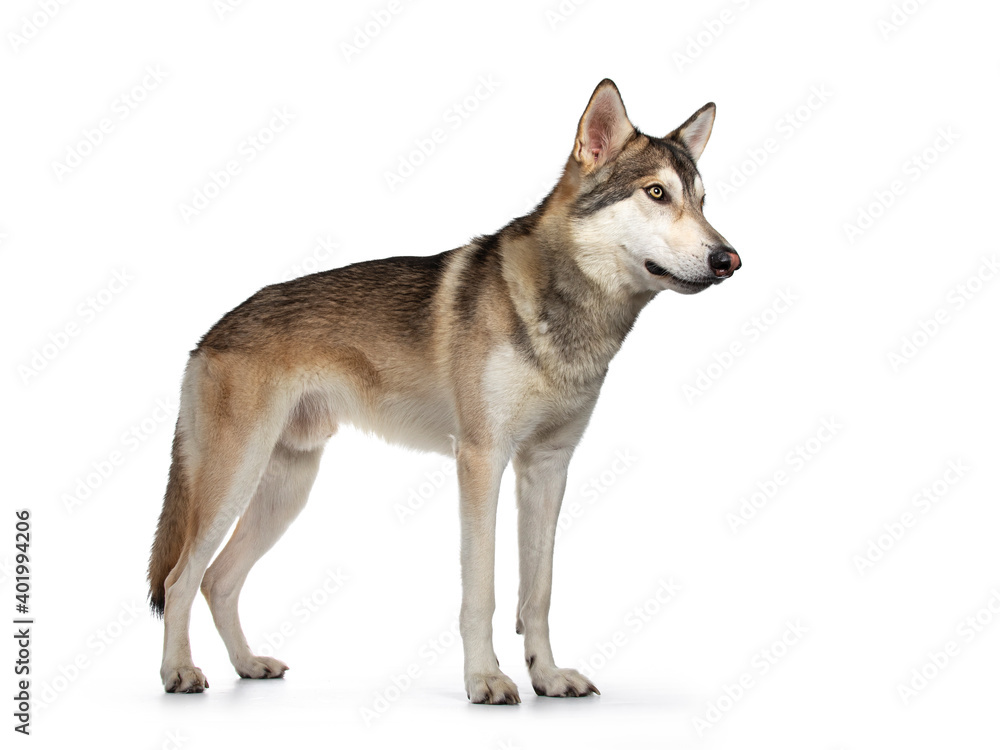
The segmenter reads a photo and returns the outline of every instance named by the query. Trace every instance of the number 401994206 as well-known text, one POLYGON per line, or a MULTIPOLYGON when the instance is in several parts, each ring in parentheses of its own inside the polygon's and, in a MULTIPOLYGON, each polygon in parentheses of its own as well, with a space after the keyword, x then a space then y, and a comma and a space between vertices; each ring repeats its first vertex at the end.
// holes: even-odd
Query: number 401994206
POLYGON ((16 511, 17 520, 16 525, 15 547, 17 551, 15 557, 16 609, 19 614, 28 614, 28 602, 30 594, 30 559, 29 555, 30 537, 30 511, 26 509, 16 511))

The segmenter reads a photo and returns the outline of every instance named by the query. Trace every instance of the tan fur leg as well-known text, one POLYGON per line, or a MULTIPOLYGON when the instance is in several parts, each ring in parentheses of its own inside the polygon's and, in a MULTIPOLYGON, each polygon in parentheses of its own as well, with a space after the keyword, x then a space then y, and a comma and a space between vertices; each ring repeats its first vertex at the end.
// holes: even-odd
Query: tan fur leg
POLYGON ((271 390, 263 379, 256 379, 243 362, 196 359, 189 364, 183 389, 179 427, 184 439, 181 449, 188 458, 191 497, 188 534, 180 558, 165 580, 164 649, 160 673, 166 692, 200 692, 209 686, 204 674, 193 665, 189 637, 191 607, 211 558, 235 521, 245 510, 256 490, 291 408, 287 398, 271 390))
POLYGON ((221 485, 215 488, 214 497, 196 496, 194 502, 203 503, 195 536, 190 540, 177 565, 167 578, 164 617, 164 652, 160 671, 165 690, 169 692, 200 692, 208 687, 208 681, 200 670, 193 665, 189 636, 191 606, 212 556, 218 548, 232 524, 245 508, 256 489, 261 473, 267 462, 267 452, 259 448, 247 450, 245 459, 237 466, 225 465, 223 461, 205 457, 204 463, 221 485))
POLYGON ((550 645, 548 619, 551 596, 554 542, 558 516, 566 485, 567 470, 572 448, 555 449, 547 446, 521 451, 513 463, 517 476, 518 527, 520 562, 520 578, 517 632, 525 634, 525 657, 535 694, 558 697, 577 697, 600 691, 576 670, 557 668, 550 645))
POLYGON ((274 451, 252 501, 241 518, 231 539, 205 574, 201 588, 210 606, 215 624, 225 643, 231 662, 240 676, 246 678, 266 678, 281 677, 288 668, 282 661, 269 657, 255 656, 250 649, 239 620, 238 603, 240 592, 251 568, 279 539, 304 506, 318 471, 322 450, 298 451, 279 444, 274 451))
POLYGON ((509 704, 521 702, 516 686, 499 668, 492 641, 492 618, 495 608, 494 578, 496 513, 500 481, 508 457, 498 457, 494 451, 477 446, 459 445, 456 456, 460 492, 461 542, 461 569, 463 592, 460 621, 465 661, 465 681, 468 698, 475 703, 509 704))

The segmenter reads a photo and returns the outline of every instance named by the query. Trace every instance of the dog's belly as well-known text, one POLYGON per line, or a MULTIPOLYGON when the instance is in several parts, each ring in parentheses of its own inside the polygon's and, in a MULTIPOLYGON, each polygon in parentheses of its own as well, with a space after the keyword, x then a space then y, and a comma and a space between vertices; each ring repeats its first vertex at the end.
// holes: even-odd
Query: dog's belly
POLYGON ((283 444, 296 450, 310 450, 322 446, 336 431, 340 424, 349 424, 393 443, 420 450, 453 455, 454 450, 452 437, 457 431, 453 405, 445 392, 429 388, 405 391, 400 389, 381 389, 371 392, 347 382, 330 380, 319 384, 313 383, 299 398, 280 437, 283 444))
POLYGON ((491 436, 497 447, 510 451, 589 415, 600 389, 600 380, 584 385, 555 384, 508 345, 493 349, 485 364, 477 393, 465 394, 472 407, 465 409, 466 417, 479 422, 459 425, 454 397, 446 380, 415 369, 372 370, 376 375, 359 378, 355 372, 306 376, 280 440, 295 450, 309 450, 322 446, 341 424, 350 424, 389 442, 420 450, 454 456, 455 440, 464 430, 491 436))
POLYGON ((441 453, 447 455, 454 455, 454 436, 458 431, 452 402, 443 394, 431 392, 417 395, 388 394, 381 397, 376 408, 369 410, 363 409, 348 420, 355 426, 379 436, 388 442, 419 450, 441 453))

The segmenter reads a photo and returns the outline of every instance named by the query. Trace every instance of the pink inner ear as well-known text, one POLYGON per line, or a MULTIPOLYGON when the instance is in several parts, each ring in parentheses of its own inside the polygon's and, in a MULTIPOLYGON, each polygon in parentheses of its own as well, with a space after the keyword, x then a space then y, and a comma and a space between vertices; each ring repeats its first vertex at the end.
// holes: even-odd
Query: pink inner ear
POLYGON ((596 161, 602 153, 606 153, 610 145, 610 137, 614 119, 614 112, 611 106, 604 103, 598 103, 590 118, 587 130, 588 144, 590 150, 596 161))
POLYGON ((691 142, 692 146, 700 150, 704 147, 708 132, 708 118, 702 116, 688 128, 684 135, 685 140, 691 142))
POLYGON ((607 151, 609 144, 608 132, 606 123, 596 122, 589 130, 588 134, 589 140, 589 145, 595 159, 607 151))
POLYGON ((591 162, 592 167, 605 163, 614 157, 615 151, 621 147, 632 129, 616 89, 612 85, 599 87, 587 109, 579 137, 579 158, 591 162))
POLYGON ((691 152, 695 159, 699 158, 707 143, 714 121, 714 111, 702 111, 696 118, 680 131, 679 139, 691 152))

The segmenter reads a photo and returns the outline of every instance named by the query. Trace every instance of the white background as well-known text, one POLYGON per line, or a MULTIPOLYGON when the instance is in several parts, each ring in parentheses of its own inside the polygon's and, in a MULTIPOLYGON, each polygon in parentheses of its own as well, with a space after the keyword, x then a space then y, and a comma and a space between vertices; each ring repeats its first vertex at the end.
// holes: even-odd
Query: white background
MULTIPOLYGON (((3 612, 13 612, 13 508, 32 510, 33 741, 38 746, 218 747, 223 742, 526 749, 559 746, 864 748, 995 746, 1000 642, 997 528, 997 288, 987 261, 996 257, 997 73, 996 4, 967 2, 877 3, 714 2, 463 3, 401 0, 389 23, 355 53, 344 50, 388 3, 245 3, 222 16, 212 3, 70 2, 47 19, 44 3, 16 0, 2 9, 0 248, 5 364, 3 612), (518 707, 469 706, 462 687, 461 648, 451 631, 459 606, 457 495, 448 460, 393 448, 345 428, 330 444, 308 508, 249 578, 240 610, 252 646, 287 632, 275 653, 293 667, 284 681, 239 681, 200 597, 193 614, 192 650, 212 685, 204 695, 164 695, 158 679, 162 625, 145 612, 145 568, 165 483, 180 379, 187 353, 216 319, 260 287, 295 274, 388 255, 437 253, 495 229, 532 206, 558 177, 592 88, 606 75, 617 82, 634 124, 664 135, 709 99, 718 103, 717 125, 700 164, 708 191, 707 217, 739 250, 745 266, 731 281, 693 298, 665 293, 646 309, 614 364, 571 471, 556 559, 552 630, 557 661, 592 671, 603 696, 578 701, 535 698, 515 631, 516 547, 512 483, 505 481, 498 521, 496 651, 525 701, 518 707), (180 209, 232 158, 241 172, 187 223, 180 209), (788 480, 735 532, 727 517, 778 471, 788 480), (446 136, 399 186, 385 178, 438 126, 446 136), (250 161, 245 140, 269 124, 274 107, 290 111, 293 121, 250 161), (899 691, 951 640, 957 655, 908 700, 899 691), (807 630, 765 673, 760 664, 790 622, 807 630), (398 511, 422 485, 428 500, 401 521, 398 511), (881 535, 909 511, 912 524, 895 540, 881 535), (112 127, 91 150, 85 138, 105 117, 112 127), (679 588, 666 605, 655 601, 662 580, 679 588), (86 153, 76 168, 58 175, 71 150, 86 153), (409 668, 419 674, 402 692, 391 686, 409 668), (929 337, 919 327, 938 313, 947 317, 929 337), (726 699, 741 678, 753 682, 736 701, 726 699), (979 612, 978 631, 960 624, 979 612), (915 500, 928 487, 934 504, 915 500)), ((3 692, 14 690, 8 661, 3 692)))

